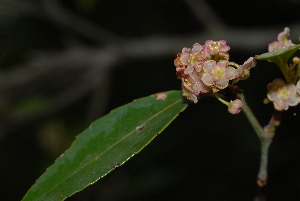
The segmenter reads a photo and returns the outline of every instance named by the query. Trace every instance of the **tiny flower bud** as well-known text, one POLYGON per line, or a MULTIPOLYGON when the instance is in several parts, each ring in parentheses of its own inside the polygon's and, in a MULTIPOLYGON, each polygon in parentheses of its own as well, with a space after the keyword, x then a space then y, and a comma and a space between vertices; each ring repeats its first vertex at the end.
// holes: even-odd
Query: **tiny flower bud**
POLYGON ((237 99, 235 100, 230 102, 228 106, 228 111, 232 114, 237 114, 241 111, 242 105, 242 104, 241 100, 237 99))
POLYGON ((239 80, 245 80, 249 78, 250 74, 250 69, 256 66, 257 62, 256 61, 253 57, 251 57, 246 61, 245 61, 243 65, 237 67, 237 74, 236 79, 239 80))
POLYGON ((270 103, 270 100, 267 98, 266 97, 263 101, 264 104, 266 104, 270 103))
POLYGON ((294 65, 295 64, 299 64, 300 59, 298 58, 300 57, 294 57, 293 60, 294 65))
POLYGON ((290 32, 289 28, 286 27, 283 32, 279 33, 278 37, 277 38, 278 40, 271 43, 270 43, 268 48, 269 52, 276 51, 276 50, 280 50, 280 49, 288 47, 292 45, 292 41, 287 39, 290 34, 288 33, 290 32))
POLYGON ((278 121, 275 121, 274 125, 277 126, 281 125, 280 124, 280 121, 276 120, 278 121))

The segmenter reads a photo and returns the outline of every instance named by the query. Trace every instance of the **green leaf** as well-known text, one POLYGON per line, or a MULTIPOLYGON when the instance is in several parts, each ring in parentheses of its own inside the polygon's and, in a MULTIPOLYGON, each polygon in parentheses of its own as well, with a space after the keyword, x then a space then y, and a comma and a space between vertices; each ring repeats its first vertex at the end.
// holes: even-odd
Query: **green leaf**
POLYGON ((289 47, 281 49, 276 51, 265 53, 260 55, 256 55, 255 58, 255 59, 260 60, 268 60, 273 62, 279 65, 282 63, 287 63, 288 59, 300 48, 300 44, 296 45, 293 45, 289 47))
POLYGON ((78 136, 69 149, 60 157, 46 171, 36 182, 27 193, 22 201, 31 200, 39 200, 43 201, 50 200, 63 200, 97 181, 119 166, 123 164, 132 157, 139 152, 169 125, 174 118, 188 106, 182 99, 181 91, 171 91, 157 94, 135 100, 131 103, 120 107, 112 111, 107 115, 97 120, 78 136))

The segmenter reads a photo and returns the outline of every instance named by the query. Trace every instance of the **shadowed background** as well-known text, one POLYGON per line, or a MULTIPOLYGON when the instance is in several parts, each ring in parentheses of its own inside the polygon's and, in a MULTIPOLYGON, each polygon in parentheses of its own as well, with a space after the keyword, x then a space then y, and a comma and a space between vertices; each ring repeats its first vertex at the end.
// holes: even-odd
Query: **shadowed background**
MULTIPOLYGON (((183 47, 190 47, 197 42, 203 45, 207 39, 226 40, 231 49, 229 52, 231 61, 241 64, 251 56, 267 52, 267 45, 277 39, 277 35, 286 27, 290 27, 292 41, 297 44, 300 33, 299 13, 300 3, 296 0, 255 1, 213 0, 208 1, 186 0, 140 1, 74 0, 45 0, 41 1, 27 0, 0 0, 0 63, 0 178, 1 183, 0 200, 20 200, 35 181, 55 159, 69 147, 75 136, 96 120, 113 109, 141 97, 164 91, 180 89, 180 81, 176 78, 173 60, 183 47)), ((253 200, 260 192, 269 200, 300 200, 300 159, 299 106, 284 112, 282 123, 278 130, 270 149, 269 180, 268 185, 262 189, 257 188, 256 179, 259 163, 260 144, 258 138, 245 118, 243 114, 232 115, 227 112, 227 108, 215 99, 207 97, 200 100, 196 105, 192 104, 160 135, 140 153, 105 177, 67 200, 88 200, 119 201, 132 200, 205 200, 212 201, 253 200)), ((248 103, 263 126, 267 124, 272 114, 272 105, 263 105, 262 101, 266 96, 266 85, 282 75, 275 65, 262 60, 251 71, 250 79, 237 83, 245 92, 248 103)))

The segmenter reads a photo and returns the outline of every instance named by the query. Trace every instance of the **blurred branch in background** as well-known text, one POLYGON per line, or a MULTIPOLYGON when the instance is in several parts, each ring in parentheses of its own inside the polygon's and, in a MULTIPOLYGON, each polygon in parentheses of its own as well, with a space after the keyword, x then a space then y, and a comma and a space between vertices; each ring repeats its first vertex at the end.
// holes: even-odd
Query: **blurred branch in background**
MULTIPOLYGON (((29 61, 11 67, 6 71, 2 71, 0 75, 0 92, 2 113, 0 128, 0 134, 9 133, 31 122, 59 111, 89 94, 94 94, 91 102, 88 117, 89 122, 99 117, 107 101, 109 92, 110 70, 118 64, 135 60, 150 59, 161 57, 175 56, 184 46, 190 46, 196 42, 203 43, 208 39, 218 40, 225 39, 232 49, 237 49, 249 53, 267 51, 266 44, 272 40, 270 36, 275 40, 274 35, 283 27, 273 27, 240 29, 226 26, 209 6, 204 1, 186 0, 187 4, 199 21, 205 25, 206 31, 195 34, 165 36, 155 35, 143 38, 125 38, 87 20, 66 9, 57 1, 43 1, 39 2, 11 0, 0 0, 1 4, 12 12, 5 13, 15 15, 20 18, 28 15, 44 19, 64 29, 68 29, 93 42, 99 43, 99 47, 90 47, 82 43, 69 46, 62 50, 58 50, 53 53, 47 50, 31 53, 29 61), (32 113, 31 115, 14 112, 13 105, 19 100, 31 94, 40 93, 46 89, 53 92, 47 94, 47 100, 42 109, 32 113), (267 38, 254 36, 266 36, 267 38), (94 107, 99 107, 96 111, 94 107)), ((290 25, 290 29, 296 33, 300 32, 299 24, 290 25)))
MULTIPOLYGON (((108 86, 109 76, 108 69, 117 61, 114 57, 114 55, 104 51, 99 51, 81 48, 74 48, 57 53, 49 53, 45 54, 39 53, 34 55, 32 60, 25 64, 13 67, 12 70, 0 73, 0 88, 1 100, 2 114, 4 114, 0 126, 0 133, 10 132, 26 124, 35 121, 40 118, 56 113, 69 105, 79 100, 100 87, 101 91, 105 91, 108 86), (30 114, 26 113, 14 112, 12 104, 25 97, 36 93, 41 93, 46 96, 47 100, 42 108, 35 113, 30 114), (58 90, 55 92, 52 90, 58 90)), ((105 103, 107 96, 107 91, 100 99, 98 104, 105 103)))
POLYGON ((222 32, 225 27, 223 26, 225 25, 224 23, 219 16, 217 16, 216 12, 203 0, 185 0, 186 4, 190 7, 189 8, 193 13, 197 19, 205 25, 206 29, 213 31, 213 32, 216 31, 222 32))
POLYGON ((101 43, 114 42, 122 42, 122 37, 112 32, 107 30, 100 26, 98 26, 89 21, 84 19, 72 12, 64 8, 58 1, 54 0, 47 0, 41 1, 41 4, 30 2, 32 1, 6 0, 1 0, 0 2, 9 7, 14 14, 18 14, 20 17, 26 15, 32 16, 44 19, 49 21, 54 24, 58 24, 64 28, 67 28, 95 42, 101 43))
MULTIPOLYGON (((297 44, 300 31, 299 16, 295 15, 299 10, 299 0, 279 0, 274 2, 257 0, 240 1, 196 0, 160 1, 138 0, 119 1, 97 0, 0 0, 0 112, 0 171, 0 177, 5 184, 0 192, 0 200, 19 200, 49 164, 68 147, 74 139, 74 135, 79 133, 93 121, 107 113, 111 109, 131 101, 136 98, 167 90, 180 89, 180 83, 176 78, 173 60, 183 47, 192 47, 194 43, 204 44, 206 40, 225 40, 230 47, 231 60, 238 63, 246 61, 250 57, 267 51, 267 44, 276 40, 277 35, 286 25, 291 29, 291 41, 297 44)), ((173 124, 165 133, 140 156, 101 181, 78 194, 78 199, 73 197, 69 200, 143 200, 146 196, 147 200, 200 200, 252 200, 257 192, 256 180, 259 158, 259 143, 251 128, 247 126, 242 116, 223 118, 228 112, 209 98, 202 98, 202 104, 191 105, 194 109, 185 111, 178 122, 173 124)), ((259 120, 269 119, 267 106, 262 106, 262 100, 265 96, 265 87, 261 88, 261 83, 268 80, 277 71, 265 62, 266 66, 255 68, 245 88, 251 108, 260 115, 259 120)), ((298 152, 298 141, 288 137, 293 131, 275 136, 290 140, 286 145, 293 154, 286 154, 283 148, 274 154, 274 162, 280 166, 275 172, 282 172, 290 174, 289 181, 284 173, 283 179, 273 183, 291 193, 290 184, 298 178, 291 169, 281 169, 285 165, 295 164, 289 157, 298 152)), ((289 115, 287 122, 299 116, 297 110, 289 115)))

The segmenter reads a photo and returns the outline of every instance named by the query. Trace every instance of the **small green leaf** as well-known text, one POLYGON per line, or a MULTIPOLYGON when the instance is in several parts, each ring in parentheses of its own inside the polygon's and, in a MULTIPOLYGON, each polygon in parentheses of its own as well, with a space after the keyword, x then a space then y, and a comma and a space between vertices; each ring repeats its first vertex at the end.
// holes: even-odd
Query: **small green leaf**
POLYGON ((293 45, 289 47, 281 49, 276 51, 265 53, 260 55, 256 55, 255 58, 255 59, 260 60, 268 60, 273 62, 277 64, 283 63, 287 63, 288 59, 300 48, 300 44, 296 45, 293 45))
POLYGON ((120 107, 112 111, 107 115, 97 120, 78 136, 69 149, 60 157, 56 160, 36 182, 27 193, 22 201, 35 200, 45 201, 48 200, 63 200, 97 181, 116 168, 120 166, 140 151, 168 126, 175 117, 188 106, 182 99, 181 91, 171 91, 157 94, 136 100, 129 104, 120 107))

